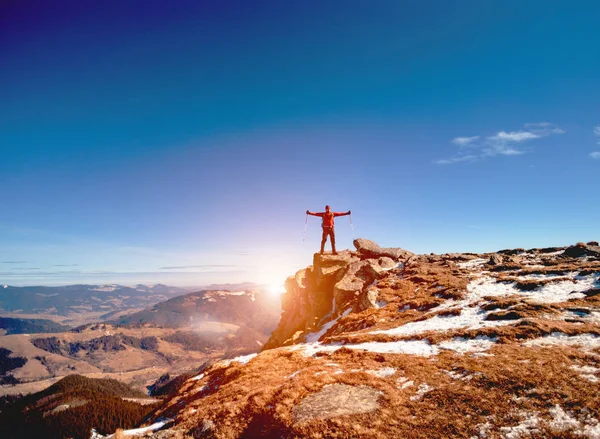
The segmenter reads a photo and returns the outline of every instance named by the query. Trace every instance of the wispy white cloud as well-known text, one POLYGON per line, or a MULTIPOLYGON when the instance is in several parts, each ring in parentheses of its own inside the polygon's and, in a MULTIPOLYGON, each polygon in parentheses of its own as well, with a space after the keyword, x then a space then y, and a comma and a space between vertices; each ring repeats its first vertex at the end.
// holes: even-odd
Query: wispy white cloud
POLYGON ((461 146, 465 146, 470 144, 480 139, 480 136, 472 136, 470 137, 457 137, 452 140, 452 143, 461 146))
POLYGON ((553 125, 549 122, 538 122, 534 123, 525 123, 525 127, 528 128, 532 127, 535 128, 545 128, 550 127, 553 125))
POLYGON ((487 140, 493 142, 521 142, 534 139, 541 137, 541 135, 528 131, 515 131, 511 132, 499 131, 496 135, 487 137, 487 140))
POLYGON ((593 159, 600 159, 600 151, 598 151, 590 153, 590 157, 593 159))
POLYGON ((477 158, 477 156, 471 155, 463 155, 465 156, 460 156, 448 159, 442 159, 438 160, 435 162, 436 164, 445 165, 453 164, 466 161, 475 161, 477 158))
POLYGON ((485 158, 500 156, 515 156, 522 155, 528 152, 522 145, 527 142, 535 140, 552 135, 565 133, 564 130, 548 122, 526 123, 524 128, 516 131, 499 131, 492 135, 483 136, 456 137, 450 142, 461 147, 469 146, 469 150, 468 154, 464 151, 459 151, 456 156, 446 159, 439 159, 434 163, 445 165, 469 161, 476 161, 485 158))
POLYGON ((481 156, 485 157, 504 156, 512 156, 521 155, 525 153, 525 151, 520 149, 515 148, 502 143, 495 144, 491 142, 487 147, 483 148, 481 156))
POLYGON ((166 270, 189 269, 196 268, 203 269, 219 269, 242 268, 251 268, 254 266, 245 265, 225 264, 221 265, 217 264, 207 264, 203 265, 191 265, 175 266, 171 266, 159 267, 159 270, 166 270))
MULTIPOLYGON (((593 131, 594 135, 600 137, 600 125, 598 126, 596 126, 593 131)), ((596 143, 600 145, 600 138, 596 143)))
POLYGON ((543 136, 553 134, 564 134, 566 131, 548 122, 540 122, 538 123, 526 123, 524 127, 532 131, 533 131, 543 137, 543 136))

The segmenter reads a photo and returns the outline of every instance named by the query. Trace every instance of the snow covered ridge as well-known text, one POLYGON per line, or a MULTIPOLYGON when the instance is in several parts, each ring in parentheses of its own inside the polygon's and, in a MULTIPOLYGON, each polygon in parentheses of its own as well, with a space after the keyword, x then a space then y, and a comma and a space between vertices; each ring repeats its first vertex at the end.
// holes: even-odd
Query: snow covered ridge
POLYGON ((262 352, 214 363, 183 385, 177 394, 169 398, 149 423, 158 422, 159 417, 175 419, 168 430, 195 437, 408 437, 423 438, 446 437, 493 438, 558 437, 600 438, 600 404, 596 390, 600 377, 600 247, 593 243, 556 249, 508 250, 491 254, 413 255, 406 251, 358 242, 356 252, 342 252, 338 255, 315 255, 312 266, 287 279, 280 324, 262 352), (361 406, 360 398, 369 399, 368 412, 349 408, 361 406))

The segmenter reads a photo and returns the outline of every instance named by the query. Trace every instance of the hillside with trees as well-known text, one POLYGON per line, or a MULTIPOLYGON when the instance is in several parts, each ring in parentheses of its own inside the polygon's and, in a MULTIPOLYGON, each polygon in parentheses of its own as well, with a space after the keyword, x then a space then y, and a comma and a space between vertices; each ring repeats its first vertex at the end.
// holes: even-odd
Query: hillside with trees
POLYGON ((48 319, 30 319, 18 318, 0 317, 0 329, 4 329, 6 331, 6 335, 17 334, 49 333, 57 333, 69 330, 69 327, 55 322, 48 319))
POLYGON ((79 375, 69 375, 45 390, 5 404, 0 413, 0 430, 4 439, 40 438, 57 439, 69 438, 80 439, 88 439, 92 428, 101 433, 112 433, 118 428, 130 428, 135 426, 157 406, 153 404, 142 404, 136 400, 127 400, 123 398, 146 398, 146 395, 116 380, 87 378, 79 375))

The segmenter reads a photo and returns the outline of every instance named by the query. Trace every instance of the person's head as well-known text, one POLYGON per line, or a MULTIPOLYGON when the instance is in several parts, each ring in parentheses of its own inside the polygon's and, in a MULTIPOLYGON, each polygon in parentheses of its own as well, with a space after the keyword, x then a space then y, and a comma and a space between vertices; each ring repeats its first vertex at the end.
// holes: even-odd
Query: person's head
POLYGON ((326 212, 329 212, 330 211, 330 207, 331 206, 327 205, 325 207, 326 212))

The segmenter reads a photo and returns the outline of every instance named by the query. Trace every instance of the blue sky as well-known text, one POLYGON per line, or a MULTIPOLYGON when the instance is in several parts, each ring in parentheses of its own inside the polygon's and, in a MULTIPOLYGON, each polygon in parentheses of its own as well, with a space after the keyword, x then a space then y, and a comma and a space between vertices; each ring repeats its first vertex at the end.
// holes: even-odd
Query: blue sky
MULTIPOLYGON (((552 246, 600 238, 600 207, 597 201, 600 154, 600 4, 593 1, 556 2, 402 1, 237 2, 165 1, 66 1, 50 2, 25 1, 0 3, 0 283, 16 285, 96 282, 196 284, 245 281, 276 282, 309 263, 320 242, 319 220, 311 217, 304 242, 304 210, 322 210, 326 203, 341 212, 351 208, 355 235, 417 252, 492 251, 502 248, 552 246)), ((353 236, 348 216, 336 220, 338 248, 350 248, 353 236)))

